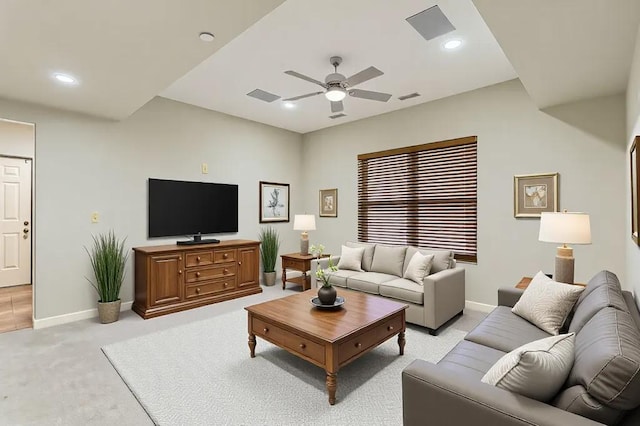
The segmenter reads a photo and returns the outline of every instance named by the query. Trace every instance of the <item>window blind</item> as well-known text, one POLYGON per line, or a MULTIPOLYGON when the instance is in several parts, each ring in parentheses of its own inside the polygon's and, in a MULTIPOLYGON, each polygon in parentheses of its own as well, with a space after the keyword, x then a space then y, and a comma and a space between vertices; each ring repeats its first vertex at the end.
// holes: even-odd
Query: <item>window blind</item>
POLYGON ((358 237, 360 241, 402 245, 410 245, 428 248, 453 250, 457 260, 477 262, 477 137, 468 137, 367 154, 358 155, 358 237))

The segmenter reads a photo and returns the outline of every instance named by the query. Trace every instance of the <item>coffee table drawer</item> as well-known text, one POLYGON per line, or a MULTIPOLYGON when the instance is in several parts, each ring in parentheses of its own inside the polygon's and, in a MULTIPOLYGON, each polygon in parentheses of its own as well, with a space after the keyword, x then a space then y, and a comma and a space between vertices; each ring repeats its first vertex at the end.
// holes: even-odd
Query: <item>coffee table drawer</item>
POLYGON ((279 346, 284 347, 318 362, 324 364, 325 360, 325 350, 324 346, 290 332, 272 324, 270 324, 254 317, 252 320, 252 329, 253 333, 267 339, 279 346))
POLYGON ((378 345, 381 342, 398 333, 402 328, 402 321, 401 317, 396 317, 358 336, 349 339, 339 345, 338 354, 338 361, 340 365, 378 345))

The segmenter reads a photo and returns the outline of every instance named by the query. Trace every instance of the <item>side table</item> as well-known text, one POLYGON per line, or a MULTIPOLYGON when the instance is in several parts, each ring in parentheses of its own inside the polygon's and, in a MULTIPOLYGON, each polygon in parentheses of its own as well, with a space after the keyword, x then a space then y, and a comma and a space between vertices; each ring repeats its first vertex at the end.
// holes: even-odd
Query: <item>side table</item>
MULTIPOLYGON (((515 287, 519 289, 525 290, 528 286, 530 283, 532 279, 532 277, 523 277, 518 283, 515 287)), ((586 284, 580 283, 573 283, 573 285, 586 286, 586 284)))
POLYGON ((310 289, 310 276, 306 273, 311 270, 311 261, 316 257, 311 254, 307 255, 303 255, 299 253, 292 253, 290 254, 285 254, 281 255, 282 267, 282 288, 284 291, 286 282, 290 282, 302 286, 303 291, 309 289, 310 289), (287 279, 286 273, 287 269, 295 270, 303 273, 302 275, 287 279))

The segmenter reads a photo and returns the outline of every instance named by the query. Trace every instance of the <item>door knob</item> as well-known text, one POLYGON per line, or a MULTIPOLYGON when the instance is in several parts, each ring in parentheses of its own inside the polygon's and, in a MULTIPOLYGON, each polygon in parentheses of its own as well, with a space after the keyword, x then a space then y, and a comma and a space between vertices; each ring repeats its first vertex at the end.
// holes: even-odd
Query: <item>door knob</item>
POLYGON ((27 234, 29 231, 29 229, 28 228, 24 228, 23 231, 23 233, 27 234))
POLYGON ((24 223, 24 226, 28 226, 29 225, 29 221, 24 221, 23 225, 24 223))

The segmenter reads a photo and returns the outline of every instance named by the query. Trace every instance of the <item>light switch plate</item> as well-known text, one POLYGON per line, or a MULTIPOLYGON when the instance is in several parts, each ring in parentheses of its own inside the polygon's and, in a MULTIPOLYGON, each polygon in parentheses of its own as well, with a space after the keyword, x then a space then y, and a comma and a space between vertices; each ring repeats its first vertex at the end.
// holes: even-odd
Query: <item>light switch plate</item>
POLYGON ((203 174, 208 174, 208 164, 206 163, 202 163, 201 167, 202 173, 203 174))
POLYGON ((97 212, 93 212, 91 215, 91 222, 94 223, 98 223, 99 221, 99 213, 97 212))

